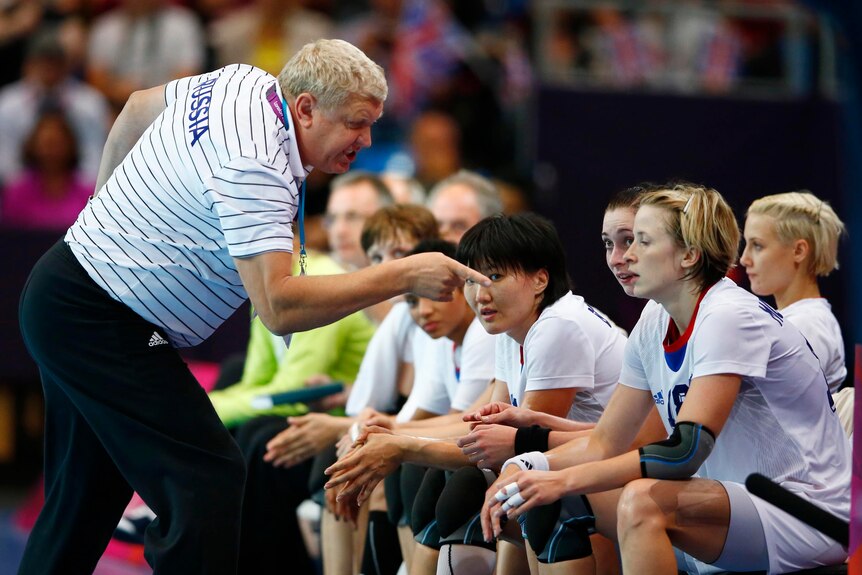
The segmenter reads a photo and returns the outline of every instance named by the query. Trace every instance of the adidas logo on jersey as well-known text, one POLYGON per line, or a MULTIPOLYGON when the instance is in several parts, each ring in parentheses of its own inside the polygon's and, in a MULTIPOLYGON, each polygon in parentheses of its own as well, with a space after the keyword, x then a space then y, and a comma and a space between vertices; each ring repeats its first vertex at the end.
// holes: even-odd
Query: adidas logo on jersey
POLYGON ((170 343, 155 331, 149 341, 149 347, 152 347, 160 345, 165 345, 170 343))
POLYGON ((663 393, 664 392, 660 391, 658 393, 653 395, 653 399, 654 399, 656 405, 664 405, 665 401, 663 397, 663 393))

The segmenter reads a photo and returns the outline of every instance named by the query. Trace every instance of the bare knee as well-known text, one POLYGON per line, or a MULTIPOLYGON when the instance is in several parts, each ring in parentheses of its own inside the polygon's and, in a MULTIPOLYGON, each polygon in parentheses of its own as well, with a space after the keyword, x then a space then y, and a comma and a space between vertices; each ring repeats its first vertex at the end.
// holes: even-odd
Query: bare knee
POLYGON ((617 507, 617 526, 618 534, 621 540, 636 531, 642 531, 646 530, 653 531, 665 530, 667 526, 666 516, 658 503, 653 496, 653 491, 656 481, 648 479, 638 479, 627 484, 622 490, 617 507))

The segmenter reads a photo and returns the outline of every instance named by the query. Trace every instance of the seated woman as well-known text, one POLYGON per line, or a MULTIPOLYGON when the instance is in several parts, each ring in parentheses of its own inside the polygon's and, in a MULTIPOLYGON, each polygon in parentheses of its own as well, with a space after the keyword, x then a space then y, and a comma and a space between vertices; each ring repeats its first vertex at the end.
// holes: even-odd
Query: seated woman
POLYGON ((827 299, 822 298, 817 277, 825 277, 838 267, 837 257, 838 243, 845 227, 830 205, 808 192, 791 192, 763 197, 753 202, 748 210, 744 230, 745 248, 740 259, 749 277, 752 291, 759 296, 774 296, 777 309, 802 332, 816 353, 832 392, 836 392, 847 376, 844 353, 844 343, 840 328, 827 299))
MULTIPOLYGON (((492 287, 486 288, 472 284, 465 286, 465 296, 487 332, 497 334, 495 378, 496 382, 490 401, 525 406, 548 414, 571 418, 572 429, 590 429, 599 417, 618 380, 626 336, 608 319, 570 291, 564 252, 558 236, 550 222, 530 213, 511 216, 496 216, 481 221, 464 235, 458 249, 458 259, 491 274, 492 287), (560 355, 561 346, 571 352, 560 355)), ((332 475, 328 488, 346 484, 339 495, 340 499, 364 498, 375 484, 404 462, 445 469, 457 469, 468 465, 481 476, 477 469, 498 469, 504 460, 518 452, 516 447, 547 445, 547 433, 534 427, 519 430, 507 425, 474 425, 460 420, 457 424, 423 429, 421 435, 372 433, 360 435, 361 445, 327 471, 332 475)), ((452 508, 460 514, 477 515, 479 508, 452 508)), ((458 517, 449 523, 464 523, 458 517)))
MULTIPOLYGON (((571 518, 571 530, 580 526, 584 542, 591 524, 620 544, 624 572, 676 573, 678 569, 698 573, 716 570, 784 572, 843 562, 847 552, 838 543, 747 492, 742 484, 751 473, 763 473, 788 489, 846 520, 849 515, 850 449, 837 418, 819 362, 799 331, 768 305, 724 277, 736 259, 740 234, 732 211, 716 190, 680 183, 643 196, 634 223, 634 242, 626 254, 636 296, 650 299, 627 344, 620 386, 587 441, 562 446, 545 454, 535 451, 509 460, 487 494, 482 513, 483 536, 491 538, 501 533, 501 521, 556 502, 554 521, 561 510, 571 518), (631 443, 654 405, 658 408, 670 438, 632 450, 631 443)), ((537 554, 546 553, 550 534, 530 512, 527 516, 527 533, 537 554)), ((594 567, 587 542, 574 572, 591 572, 594 567)))

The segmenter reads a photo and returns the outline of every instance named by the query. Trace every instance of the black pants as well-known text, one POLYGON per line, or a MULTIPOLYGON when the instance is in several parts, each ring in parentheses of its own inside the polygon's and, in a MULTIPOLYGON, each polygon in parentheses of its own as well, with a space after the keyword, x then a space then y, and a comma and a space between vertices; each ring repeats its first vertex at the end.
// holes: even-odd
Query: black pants
POLYGON ((308 482, 312 464, 311 459, 289 468, 278 468, 263 460, 267 442, 289 426, 286 419, 278 416, 263 416, 252 419, 236 429, 235 434, 241 450, 246 459, 248 478, 243 508, 239 570, 240 574, 279 574, 312 575, 316 572, 304 544, 299 528, 296 511, 300 503, 309 497, 308 482))
POLYGON ((245 477, 242 456, 202 390, 176 351, 168 344, 149 346, 154 332, 163 337, 165 333, 107 295, 80 266, 66 244, 60 241, 38 261, 21 295, 20 318, 25 344, 40 368, 45 398, 45 505, 30 536, 18 573, 32 575, 92 573, 134 489, 159 517, 147 530, 145 556, 156 574, 182 573, 231 574, 236 572, 242 499, 245 477))

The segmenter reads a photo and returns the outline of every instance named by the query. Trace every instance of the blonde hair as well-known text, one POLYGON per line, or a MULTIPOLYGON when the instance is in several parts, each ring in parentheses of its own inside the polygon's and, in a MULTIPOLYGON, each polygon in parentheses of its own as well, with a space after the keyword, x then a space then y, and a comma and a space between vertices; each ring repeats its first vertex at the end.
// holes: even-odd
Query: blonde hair
POLYGON ((826 276, 839 267, 837 259, 838 244, 840 237, 845 231, 845 226, 828 202, 821 200, 807 190, 797 191, 771 195, 755 200, 749 207, 746 215, 757 214, 773 217, 776 234, 782 243, 788 244, 798 239, 803 239, 808 242, 812 254, 808 262, 808 273, 817 276, 826 276))
POLYGON ((335 39, 321 39, 303 46, 287 63, 278 76, 279 84, 286 98, 294 98, 303 92, 313 95, 321 108, 330 111, 340 107, 353 97, 382 103, 387 98, 388 90, 383 69, 366 56, 362 51, 346 41, 335 39))
POLYGON ((650 205, 665 209, 668 213, 666 219, 668 231, 680 247, 693 248, 699 251, 701 255, 698 261, 686 275, 684 279, 695 279, 701 290, 708 287, 724 277, 735 264, 739 247, 740 237, 739 227, 731 208, 720 194, 715 190, 701 185, 686 183, 677 183, 661 187, 644 195, 641 199, 640 206, 650 205))

